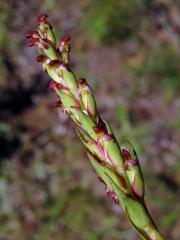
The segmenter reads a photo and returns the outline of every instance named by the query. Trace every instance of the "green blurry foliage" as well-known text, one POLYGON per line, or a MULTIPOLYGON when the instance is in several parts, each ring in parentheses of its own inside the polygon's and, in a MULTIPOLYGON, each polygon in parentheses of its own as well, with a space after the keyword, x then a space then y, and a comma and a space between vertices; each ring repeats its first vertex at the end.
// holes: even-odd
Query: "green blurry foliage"
POLYGON ((5 78, 7 77, 7 70, 3 60, 3 54, 8 50, 10 42, 10 34, 8 26, 7 26, 8 24, 10 12, 10 1, 5 1, 1 0, 0 3, 0 70, 1 74, 0 79, 0 84, 5 82, 5 78))
POLYGON ((146 57, 142 63, 138 66, 133 69, 133 71, 135 75, 142 78, 146 77, 150 77, 156 80, 157 80, 159 86, 159 84, 169 90, 176 91, 180 90, 180 70, 179 65, 180 59, 180 55, 178 51, 174 46, 170 45, 163 45, 156 49, 155 49, 149 53, 150 55, 146 57))
POLYGON ((120 125, 120 126, 115 132, 120 144, 124 145, 124 143, 127 147, 128 143, 129 145, 128 140, 133 145, 139 156, 142 152, 142 147, 143 147, 140 143, 143 141, 141 140, 145 138, 149 135, 150 131, 147 124, 145 122, 137 125, 138 126, 134 126, 133 122, 131 120, 130 112, 127 106, 119 105, 116 108, 116 113, 118 122, 120 125))
POLYGON ((20 143, 20 142, 16 135, 17 134, 15 130, 11 125, 4 123, 0 122, 0 146, 1 150, 0 153, 0 158, 6 158, 10 156, 15 150, 20 143))
POLYGON ((87 15, 84 21, 85 25, 84 26, 89 37, 94 41, 100 43, 109 43, 114 40, 125 40, 132 36, 136 35, 136 30, 135 26, 140 24, 141 18, 139 18, 141 10, 145 5, 145 0, 129 0, 123 1, 125 0, 116 1, 106 0, 108 1, 101 0, 97 1, 93 0, 87 10, 87 15))
POLYGON ((0 27, 1 31, 0 38, 0 49, 2 49, 6 47, 7 47, 9 39, 8 41, 8 29, 6 25, 9 17, 9 11, 8 7, 9 7, 7 3, 8 1, 7 2, 3 1, 1 1, 0 4, 0 27))

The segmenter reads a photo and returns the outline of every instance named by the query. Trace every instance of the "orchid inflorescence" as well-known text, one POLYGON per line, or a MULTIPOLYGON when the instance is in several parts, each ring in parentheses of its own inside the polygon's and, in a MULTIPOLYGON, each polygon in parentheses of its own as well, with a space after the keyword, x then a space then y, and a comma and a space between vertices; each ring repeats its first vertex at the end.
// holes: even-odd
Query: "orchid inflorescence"
POLYGON ((109 124, 101 118, 97 110, 96 102, 91 88, 84 78, 77 80, 75 75, 70 69, 70 52, 71 48, 69 36, 63 36, 57 44, 56 38, 51 25, 47 20, 47 15, 43 14, 38 17, 39 26, 37 31, 31 31, 27 32, 28 43, 28 47, 37 46, 39 54, 36 58, 37 62, 41 63, 44 70, 48 73, 52 80, 50 87, 55 93, 57 101, 53 106, 60 108, 64 113, 69 115, 73 122, 77 133, 87 150, 87 154, 90 160, 92 165, 96 171, 100 180, 105 186, 105 190, 108 196, 112 198, 116 204, 120 204, 132 224, 143 239, 156 240, 161 240, 165 239, 157 229, 146 207, 144 200, 144 182, 139 162, 135 151, 132 147, 133 155, 125 148, 121 149, 109 124))

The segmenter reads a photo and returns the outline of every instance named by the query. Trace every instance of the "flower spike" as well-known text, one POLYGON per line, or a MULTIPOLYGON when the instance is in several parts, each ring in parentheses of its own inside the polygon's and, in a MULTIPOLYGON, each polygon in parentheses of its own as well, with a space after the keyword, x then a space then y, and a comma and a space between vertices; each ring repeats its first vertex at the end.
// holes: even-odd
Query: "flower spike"
POLYGON ((113 199, 116 204, 120 204, 130 221, 141 237, 146 240, 166 240, 163 236, 157 229, 146 207, 144 199, 144 182, 139 162, 134 148, 132 157, 127 149, 121 149, 110 126, 101 118, 98 112, 95 99, 91 88, 84 78, 78 80, 70 68, 70 51, 71 49, 69 36, 63 36, 56 45, 56 38, 51 25, 47 19, 47 14, 42 14, 37 18, 39 26, 37 31, 29 31, 26 35, 29 47, 37 46, 40 55, 36 59, 43 67, 53 81, 50 84, 50 88, 55 94, 57 101, 53 106, 60 108, 64 113, 69 115, 70 119, 74 122, 75 129, 79 137, 86 148, 88 157, 92 165, 99 177, 102 183, 105 184, 105 191, 108 196, 113 199))

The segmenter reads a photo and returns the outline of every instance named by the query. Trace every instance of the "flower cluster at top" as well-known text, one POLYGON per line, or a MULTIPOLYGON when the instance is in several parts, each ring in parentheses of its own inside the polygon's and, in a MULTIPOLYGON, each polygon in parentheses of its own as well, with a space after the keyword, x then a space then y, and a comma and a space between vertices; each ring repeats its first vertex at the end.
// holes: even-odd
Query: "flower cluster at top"
POLYGON ((103 120, 101 118, 97 110, 96 103, 91 89, 85 79, 81 78, 77 81, 76 77, 69 67, 70 61, 70 51, 71 49, 69 36, 63 36, 57 44, 56 38, 51 25, 47 20, 47 14, 43 14, 38 17, 39 26, 37 31, 31 31, 27 32, 28 43, 28 47, 37 46, 39 54, 36 59, 36 60, 42 64, 43 68, 49 75, 53 81, 51 82, 50 87, 54 91, 58 101, 53 105, 60 108, 61 108, 63 112, 69 115, 75 124, 75 128, 81 140, 87 149, 89 157, 101 180, 105 185, 106 193, 118 203, 119 201, 111 186, 111 181, 115 182, 120 188, 123 193, 137 197, 143 198, 144 194, 144 186, 138 161, 136 155, 133 159, 128 151, 120 148, 115 138, 111 127, 103 120))

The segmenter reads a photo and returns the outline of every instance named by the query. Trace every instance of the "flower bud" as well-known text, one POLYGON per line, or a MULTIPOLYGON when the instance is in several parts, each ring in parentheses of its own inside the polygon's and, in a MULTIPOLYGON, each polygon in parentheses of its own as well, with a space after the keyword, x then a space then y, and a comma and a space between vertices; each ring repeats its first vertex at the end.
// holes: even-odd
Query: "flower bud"
POLYGON ((37 19, 38 23, 41 23, 39 24, 44 23, 45 23, 48 16, 47 14, 42 14, 38 16, 37 19))
POLYGON ((95 155, 88 151, 87 154, 94 168, 98 174, 99 176, 105 183, 109 188, 112 192, 113 191, 111 182, 111 178, 116 185, 125 193, 129 193, 129 191, 126 185, 125 179, 114 170, 116 169, 111 168, 107 165, 101 163, 100 159, 95 155))
POLYGON ((69 37, 71 36, 63 36, 60 40, 58 48, 64 63, 67 64, 69 64, 69 55, 71 48, 70 44, 69 43, 71 38, 69 37))
MULTIPOLYGON (((48 63, 46 62, 44 63, 44 67, 48 73, 51 78, 57 83, 61 84, 67 87, 64 81, 63 75, 61 74, 60 67, 61 64, 59 60, 51 60, 53 61, 49 61, 48 63)), ((44 57, 43 61, 45 59, 44 57)))
POLYGON ((86 110, 87 114, 95 119, 96 119, 97 112, 96 107, 96 103, 94 97, 92 93, 92 91, 88 84, 87 85, 86 80, 81 78, 81 79, 78 80, 78 93, 81 97, 85 110, 86 110))
POLYGON ((79 123, 80 125, 84 130, 93 140, 97 140, 97 137, 95 133, 93 128, 96 126, 95 122, 86 114, 83 112, 82 111, 80 107, 78 110, 77 108, 76 114, 79 120, 79 123))
POLYGON ((75 75, 63 64, 61 64, 59 69, 58 71, 62 76, 66 85, 72 93, 75 98, 77 99, 79 98, 78 95, 78 87, 75 75))
POLYGON ((36 31, 29 31, 27 32, 26 33, 26 38, 39 38, 40 37, 38 32, 36 31))
POLYGON ((46 14, 41 14, 38 18, 39 28, 38 30, 40 35, 43 39, 50 40, 52 45, 55 47, 56 45, 56 38, 54 33, 52 29, 53 29, 52 27, 46 19, 47 19, 48 15, 46 14))
POLYGON ((77 133, 83 143, 92 154, 95 155, 102 161, 106 164, 105 159, 104 150, 101 148, 99 146, 95 140, 93 140, 91 136, 85 132, 83 128, 79 126, 75 126, 77 133))
POLYGON ((130 154, 126 149, 122 149, 122 155, 124 159, 125 163, 124 162, 124 167, 128 178, 131 185, 132 190, 134 194, 138 197, 142 198, 144 195, 144 182, 140 166, 134 148, 133 150, 135 154, 133 155, 136 155, 132 158, 130 154))
POLYGON ((41 35, 43 34, 41 34, 36 31, 30 31, 26 33, 26 38, 28 38, 29 39, 28 44, 29 47, 36 46, 38 46, 39 51, 43 52, 44 53, 52 60, 57 59, 58 57, 57 52, 54 45, 52 43, 49 39, 44 39, 41 35))
POLYGON ((105 189, 105 191, 108 197, 109 197, 114 200, 115 204, 119 204, 119 199, 114 191, 110 190, 110 189, 106 184, 105 189))
POLYGON ((98 137, 98 140, 100 144, 103 148, 105 153, 106 160, 111 163, 111 165, 115 167, 119 173, 120 174, 123 176, 125 175, 123 163, 123 161, 121 157, 121 152, 119 146, 117 142, 113 136, 113 135, 107 133, 102 129, 94 128, 96 129, 94 129, 98 137))
POLYGON ((74 114, 75 115, 77 110, 75 110, 80 108, 80 104, 79 103, 71 94, 67 88, 60 84, 57 85, 61 87, 59 88, 55 87, 55 89, 54 89, 57 94, 60 98, 64 106, 69 112, 74 114))

